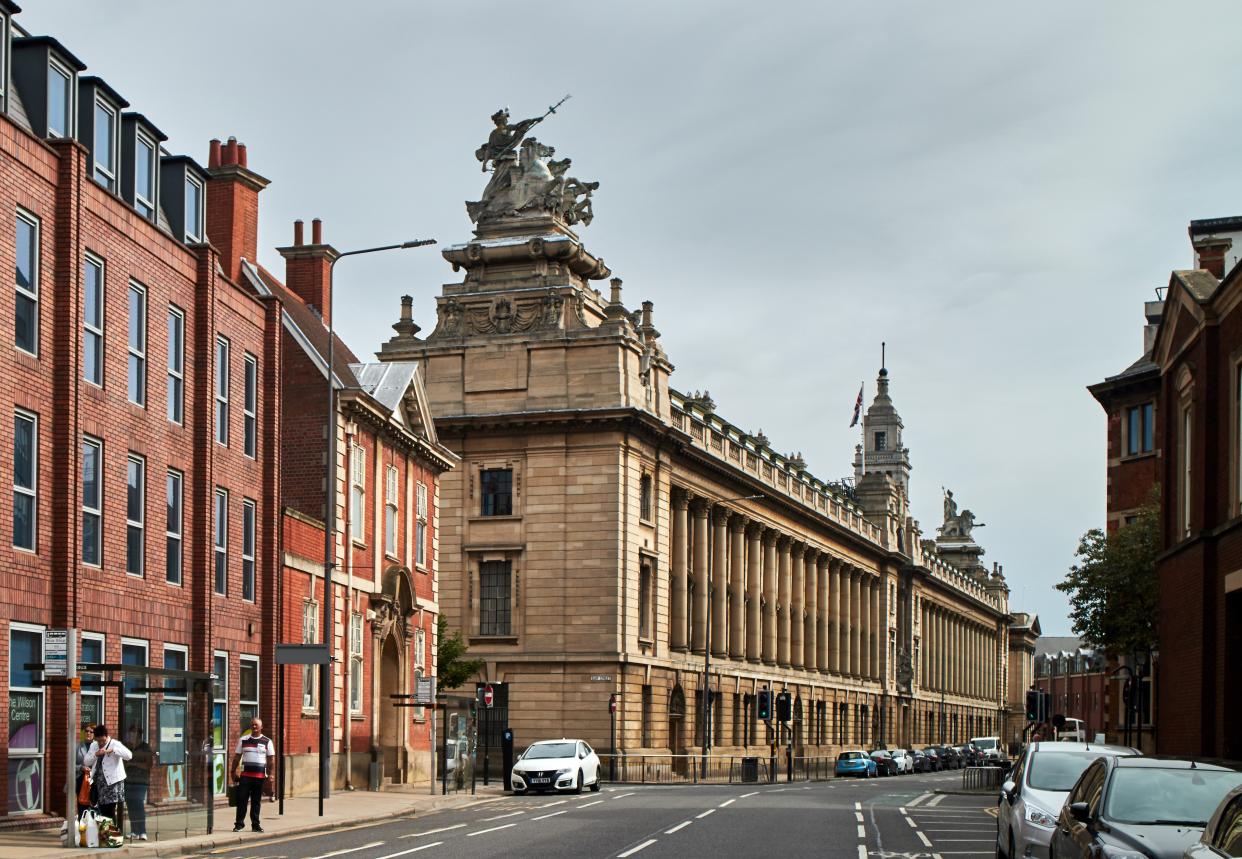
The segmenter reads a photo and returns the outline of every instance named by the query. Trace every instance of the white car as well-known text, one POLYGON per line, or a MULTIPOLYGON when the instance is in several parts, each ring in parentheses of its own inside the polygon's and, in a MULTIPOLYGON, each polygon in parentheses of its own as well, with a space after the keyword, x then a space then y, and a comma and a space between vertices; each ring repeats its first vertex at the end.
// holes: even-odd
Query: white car
POLYGON ((901 749, 896 749, 891 752, 892 757, 898 766, 898 775, 905 774, 914 772, 913 758, 908 751, 901 749))
POLYGON ((532 791, 569 791, 579 794, 585 786, 594 791, 600 791, 600 761, 594 750, 585 741, 572 739, 537 741, 525 750, 512 768, 512 784, 514 793, 520 795, 532 791))
POLYGON ((1065 799, 1083 771, 1095 760, 1104 755, 1137 755, 1137 750, 1128 747, 1067 742, 1041 742, 1031 743, 1024 751, 1001 788, 997 811, 997 856, 1006 859, 1049 859, 1049 844, 1065 799))

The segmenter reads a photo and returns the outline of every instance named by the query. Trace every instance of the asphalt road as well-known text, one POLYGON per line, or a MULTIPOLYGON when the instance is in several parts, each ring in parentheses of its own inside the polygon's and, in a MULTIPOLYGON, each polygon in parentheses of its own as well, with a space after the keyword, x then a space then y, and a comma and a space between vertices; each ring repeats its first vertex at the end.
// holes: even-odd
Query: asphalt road
POLYGON ((641 857, 639 858, 760 856, 771 850, 781 857, 836 857, 840 859, 982 859, 995 853, 995 801, 989 796, 934 795, 934 789, 960 786, 960 772, 880 779, 765 785, 701 786, 613 786, 578 796, 508 797, 472 807, 300 837, 289 837, 206 854, 233 859, 393 859, 400 857, 491 857, 526 854, 548 857, 641 857))

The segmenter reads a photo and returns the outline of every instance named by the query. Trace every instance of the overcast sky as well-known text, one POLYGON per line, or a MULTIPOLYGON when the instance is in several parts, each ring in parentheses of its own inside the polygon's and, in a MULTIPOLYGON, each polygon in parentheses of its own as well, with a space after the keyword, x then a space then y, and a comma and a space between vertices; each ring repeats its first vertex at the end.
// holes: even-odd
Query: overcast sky
MULTIPOLYGON (((1013 608, 1038 612, 1045 634, 1068 634, 1066 602, 1051 586, 1065 574, 1082 531, 1104 523, 1105 420, 1085 386, 1127 366, 1141 352, 1142 305, 1175 269, 1193 264, 1185 229, 1189 219, 1238 214, 1242 71, 1235 50, 1242 9, 1236 2, 850 3, 693 3, 300 2, 29 0, 18 20, 32 32, 54 35, 171 137, 166 146, 205 163, 209 138, 235 136, 248 145, 250 167, 273 181, 261 197, 260 260, 279 275, 284 265, 272 248, 291 243, 293 219, 324 218, 326 239, 341 250, 421 236, 454 243, 471 237, 463 201, 477 198, 486 180, 473 156, 501 105, 516 118, 535 115, 568 92, 574 97, 537 133, 584 178, 602 182, 584 239, 624 279, 627 304, 651 298, 679 390, 709 388, 723 417, 752 432, 762 428, 781 452, 802 451, 817 477, 849 475, 857 432, 846 425, 861 380, 872 394, 882 340, 887 340, 893 397, 906 425, 915 512, 929 533, 940 523, 942 484, 988 525, 976 535, 1010 580, 1013 608)), ((438 287, 457 278, 433 249, 352 260, 338 271, 338 327, 357 354, 372 353, 391 333, 402 292, 415 295, 415 320, 430 329, 438 287)))

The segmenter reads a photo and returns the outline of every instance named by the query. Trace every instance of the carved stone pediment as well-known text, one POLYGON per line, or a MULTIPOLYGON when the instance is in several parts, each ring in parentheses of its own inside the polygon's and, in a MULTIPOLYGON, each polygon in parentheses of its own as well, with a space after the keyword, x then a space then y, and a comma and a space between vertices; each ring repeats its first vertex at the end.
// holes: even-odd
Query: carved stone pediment
POLYGON ((441 301, 438 307, 438 325, 427 339, 481 335, 514 334, 541 331, 561 330, 565 327, 564 298, 553 288, 541 294, 519 296, 505 295, 462 301, 451 298, 441 301))

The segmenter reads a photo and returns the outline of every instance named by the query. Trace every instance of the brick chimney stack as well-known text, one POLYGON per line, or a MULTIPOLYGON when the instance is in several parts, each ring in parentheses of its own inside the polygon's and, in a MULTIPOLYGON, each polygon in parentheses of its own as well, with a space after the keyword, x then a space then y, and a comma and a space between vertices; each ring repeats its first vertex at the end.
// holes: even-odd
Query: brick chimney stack
POLYGON ((312 242, 304 245, 304 229, 302 220, 294 222, 294 245, 276 249, 286 260, 285 285, 308 305, 317 310, 327 325, 330 321, 328 304, 331 264, 339 254, 333 247, 323 242, 322 221, 316 217, 311 224, 312 242))
POLYGON ((258 195, 269 183, 267 179, 248 169, 246 147, 231 136, 224 145, 216 138, 210 142, 208 169, 209 180, 206 191, 206 227, 208 239, 220 253, 220 263, 227 276, 236 282, 240 279, 240 262, 243 258, 253 263, 257 261, 258 195))
POLYGON ((1226 255, 1232 247, 1232 241, 1229 237, 1215 236, 1208 235, 1194 239, 1193 244, 1197 267, 1208 271, 1219 280, 1225 277, 1226 255))

